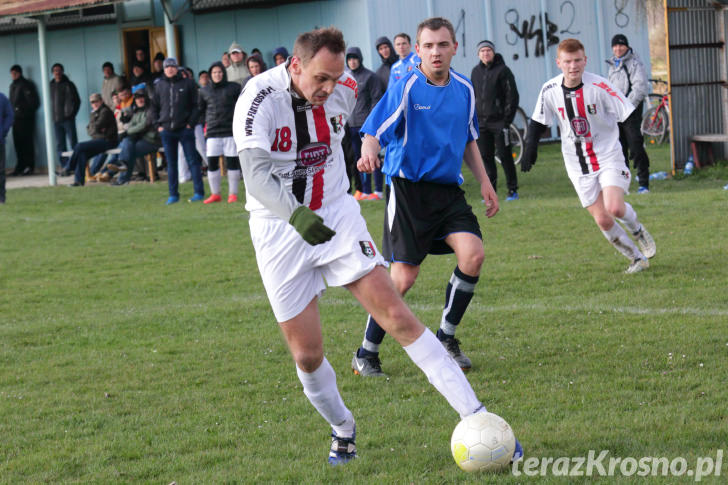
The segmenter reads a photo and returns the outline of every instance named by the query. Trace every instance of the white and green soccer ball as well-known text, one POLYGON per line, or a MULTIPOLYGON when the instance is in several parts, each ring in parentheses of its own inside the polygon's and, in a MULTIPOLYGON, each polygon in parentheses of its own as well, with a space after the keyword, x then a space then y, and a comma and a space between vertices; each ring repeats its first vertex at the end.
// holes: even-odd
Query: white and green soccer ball
POLYGON ((472 414, 459 422, 452 435, 451 442, 451 450, 456 463, 462 469, 467 472, 475 472, 479 471, 494 472, 503 470, 510 465, 516 447, 514 434, 509 424, 501 417, 492 413, 487 412, 472 414))

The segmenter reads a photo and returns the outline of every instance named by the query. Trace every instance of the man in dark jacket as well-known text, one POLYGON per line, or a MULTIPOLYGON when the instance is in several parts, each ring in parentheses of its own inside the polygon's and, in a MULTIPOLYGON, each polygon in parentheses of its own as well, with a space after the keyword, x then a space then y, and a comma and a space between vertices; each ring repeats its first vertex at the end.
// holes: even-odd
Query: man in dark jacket
POLYGON ((189 200, 191 202, 204 201, 204 191, 200 160, 196 151, 194 129, 199 117, 198 103, 198 89, 193 80, 185 78, 179 73, 176 58, 166 58, 163 65, 165 75, 154 84, 152 93, 150 111, 151 121, 159 132, 164 149, 167 162, 169 197, 167 201, 167 205, 179 202, 178 179, 178 147, 181 142, 185 157, 188 163, 193 182, 194 194, 189 200))
MULTIPOLYGON (((353 111, 347 123, 352 145, 354 148, 356 161, 361 157, 361 137, 359 132, 367 117, 384 93, 384 86, 378 76, 372 71, 363 67, 363 57, 358 47, 349 47, 346 52, 347 67, 356 81, 358 88, 357 100, 353 111)), ((380 200, 383 195, 383 179, 381 170, 377 169, 374 173, 375 185, 375 192, 372 194, 371 175, 367 173, 359 173, 362 183, 362 193, 355 192, 354 197, 360 200, 380 200)), ((357 172, 354 166, 353 171, 357 172)))
POLYGON ((113 113, 108 106, 103 103, 103 99, 100 93, 94 93, 88 98, 92 108, 87 127, 87 132, 91 140, 79 143, 75 146, 69 162, 69 169, 75 172, 74 183, 70 186, 75 187, 84 185, 85 177, 85 170, 88 158, 92 157, 114 147, 118 144, 118 134, 116 121, 113 113))
POLYGON ((494 157, 496 151, 505 173, 508 190, 507 201, 518 200, 518 182, 509 139, 509 129, 518 108, 519 96, 513 74, 505 64, 501 55, 496 53, 494 43, 485 39, 477 45, 480 62, 472 70, 471 79, 475 92, 477 113, 480 132, 478 142, 478 146, 489 178, 494 189, 497 189, 497 170, 494 157))
POLYGON ((0 204, 4 204, 6 192, 5 185, 5 161, 6 157, 5 150, 5 139, 9 130, 13 124, 13 109, 9 100, 4 94, 0 93, 0 204))
MULTIPOLYGON (((206 153, 208 165, 208 182, 210 186, 211 196, 203 202, 207 204, 221 201, 220 190, 221 174, 219 161, 220 156, 224 156, 228 172, 228 184, 229 190, 228 203, 237 202, 238 188, 241 175, 241 169, 233 136, 232 127, 235 105, 241 90, 241 85, 227 81, 226 71, 222 62, 214 62, 209 69, 211 80, 208 85, 200 89, 199 98, 199 109, 203 122, 206 126, 205 134, 206 140, 206 153)), ((263 60, 255 53, 249 59, 258 59, 263 60)))
POLYGON ((75 118, 80 108, 80 99, 75 85, 64 73, 64 68, 59 62, 52 66, 53 79, 50 83, 50 91, 54 125, 54 129, 56 137, 56 148, 59 155, 59 159, 62 168, 67 169, 67 159, 61 156, 61 153, 67 150, 66 138, 68 137, 71 147, 75 147, 78 143, 75 122, 75 118))
POLYGON ((11 175, 32 175, 34 171, 35 160, 33 134, 34 136, 35 113, 40 105, 37 89, 31 81, 23 77, 21 65, 13 65, 10 70, 12 81, 9 91, 9 98, 14 110, 13 137, 17 161, 15 169, 11 175))
POLYGON ((387 89, 392 65, 399 59, 390 40, 385 35, 377 39, 375 45, 380 57, 382 64, 377 70, 376 73, 382 82, 385 90, 387 89))

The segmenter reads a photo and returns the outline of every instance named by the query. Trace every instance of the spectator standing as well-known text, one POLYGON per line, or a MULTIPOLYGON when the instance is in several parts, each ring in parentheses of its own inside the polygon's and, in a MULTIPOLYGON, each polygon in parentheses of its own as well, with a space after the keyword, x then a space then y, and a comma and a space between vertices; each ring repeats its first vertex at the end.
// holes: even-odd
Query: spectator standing
POLYGON ((163 76, 163 67, 164 55, 159 51, 155 56, 153 62, 153 67, 151 75, 152 79, 152 84, 156 81, 163 76))
POLYGON ((644 65, 638 56, 629 45, 627 37, 622 34, 616 34, 612 40, 613 57, 606 61, 609 65, 608 80, 623 93, 636 108, 626 120, 618 124, 619 128, 619 138, 627 167, 631 158, 637 171, 638 185, 638 194, 649 193, 649 158, 644 147, 644 140, 641 130, 642 115, 644 106, 644 100, 648 93, 649 79, 644 65))
POLYGON ((411 43, 410 36, 405 33, 399 33, 394 38, 394 44, 395 50, 400 59, 392 65, 390 72, 390 78, 387 84, 389 87, 393 86, 395 82, 407 75, 411 71, 420 63, 420 59, 415 53, 411 51, 411 43))
POLYGON ((227 76, 229 82, 236 82, 242 86, 247 79, 251 76, 246 65, 246 60, 247 56, 240 45, 233 41, 229 49, 231 64, 226 70, 227 76))
POLYGON ((83 186, 85 178, 85 170, 88 158, 92 157, 117 146, 118 142, 117 125, 112 111, 103 103, 103 99, 100 93, 94 93, 88 98, 92 108, 87 127, 87 132, 91 140, 79 143, 74 148, 73 153, 69 162, 69 170, 75 171, 75 178, 72 187, 83 186))
MULTIPOLYGON (((350 73, 357 83, 358 91, 355 107, 347 123, 351 141, 355 155, 354 159, 358 160, 361 156, 361 137, 359 133, 369 114, 382 96, 385 89, 379 77, 372 71, 363 66, 363 57, 359 47, 349 47, 346 52, 346 62, 350 73)), ((361 194, 355 192, 354 197, 358 200, 380 200, 383 196, 383 181, 381 170, 377 169, 374 173, 375 185, 375 192, 372 194, 372 175, 368 173, 359 173, 362 183, 361 194)))
MULTIPOLYGON (((201 166, 206 164, 206 155, 203 123, 201 112, 198 121, 194 128, 196 153, 198 154, 201 166)), ((180 184, 190 181, 192 178, 189 166, 184 153, 183 147, 180 143, 178 147, 178 180, 180 184)), ((191 68, 179 66, 179 71, 183 77, 195 81, 194 73, 191 68)), ((198 89, 199 96, 199 86, 195 85, 198 89)))
POLYGON ((246 64, 248 69, 250 73, 251 78, 266 71, 267 67, 261 56, 258 54, 253 54, 247 59, 246 64))
POLYGON ((33 82, 23 77, 21 65, 13 65, 10 70, 12 80, 9 91, 9 99, 14 110, 13 139, 16 153, 17 163, 12 175, 33 175, 35 164, 34 136, 35 113, 40 105, 40 101, 36 87, 33 82))
POLYGON ((135 62, 132 67, 132 74, 130 77, 129 85, 133 87, 143 83, 146 86, 151 84, 151 77, 146 69, 142 63, 135 62))
POLYGON ((226 69, 231 65, 231 62, 229 52, 225 51, 222 55, 221 60, 222 63, 226 69))
POLYGON ((282 46, 274 49, 273 54, 274 61, 276 65, 281 65, 279 64, 285 63, 289 56, 287 49, 282 46))
POLYGON ((62 156, 61 153, 67 150, 67 137, 72 148, 78 144, 76 128, 75 122, 75 118, 80 108, 80 99, 75 85, 64 73, 63 64, 57 63, 52 66, 53 79, 50 82, 50 90, 51 102, 56 140, 56 146, 61 166, 61 175, 68 175, 68 159, 62 156))
POLYGON ((13 108, 8 98, 2 93, 0 93, 0 204, 4 204, 6 197, 6 171, 5 167, 6 163, 5 140, 10 129, 13 125, 14 119, 13 108))
MULTIPOLYGON (((221 201, 220 191, 221 179, 221 173, 219 159, 224 156, 228 172, 228 203, 237 202, 239 181, 241 176, 240 165, 233 136, 232 127, 235 105, 242 88, 236 83, 227 82, 225 69, 220 61, 210 65, 211 81, 209 85, 200 89, 199 98, 199 110, 206 127, 205 135, 206 139, 206 152, 208 167, 208 182, 210 186, 211 195, 203 203, 208 204, 221 201)), ((250 59, 256 58, 255 54, 250 59)))
POLYGON ((146 72, 150 72, 151 68, 146 49, 140 47, 135 49, 135 59, 133 64, 140 64, 146 72))
POLYGON ((119 92, 124 84, 124 79, 115 73, 113 64, 108 61, 103 64, 102 69, 104 77, 102 85, 102 90, 101 92, 104 104, 106 104, 112 111, 115 107, 112 97, 114 91, 119 92))
POLYGON ((208 71, 202 70, 198 73, 198 84, 200 88, 204 87, 208 85, 210 81, 210 76, 208 71))
POLYGON ((518 184, 516 170, 512 155, 509 132, 518 107, 519 96, 514 76, 503 60, 501 54, 496 53, 494 44, 487 39, 479 43, 477 47, 480 61, 472 70, 471 77, 476 99, 476 109, 478 117, 479 131, 478 145, 491 185, 497 191, 497 168, 494 156, 497 151, 505 174, 508 191, 507 201, 518 200, 518 184))
MULTIPOLYGON (((388 177, 387 206, 384 217, 383 254, 391 263, 391 278, 402 296, 414 285, 422 263, 428 254, 455 254, 457 264, 445 287, 445 302, 437 337, 454 361, 464 370, 471 369, 471 361, 460 349, 456 331, 474 294, 484 258, 483 242, 478 221, 459 185, 463 183, 462 166, 464 160, 480 187, 480 192, 485 204, 487 217, 493 217, 499 210, 498 198, 486 174, 477 146, 478 127, 473 89, 469 79, 449 67, 458 47, 452 24, 444 18, 436 17, 421 22, 417 31, 417 50, 423 61, 418 66, 390 87, 366 120, 362 130, 365 135, 358 167, 362 171, 371 171, 381 164, 378 156, 381 144, 387 147, 383 171, 388 177)), ((367 322, 364 341, 352 360, 353 372, 363 376, 383 376, 378 348, 386 334, 371 314, 367 322)))
POLYGON ((173 204, 179 201, 177 155, 178 144, 181 144, 185 155, 189 164, 194 186, 194 194, 189 202, 204 201, 204 189, 200 163, 195 151, 195 141, 194 128, 197 123, 199 113, 197 104, 198 90, 193 80, 183 78, 178 71, 178 65, 175 58, 167 58, 164 62, 164 76, 154 86, 151 102, 151 121, 159 132, 167 159, 169 195, 167 204, 173 204))
POLYGON ((381 64, 376 73, 384 85, 385 91, 388 86, 392 65, 397 62, 398 57, 390 40, 385 35, 376 39, 376 48, 381 60, 381 64))

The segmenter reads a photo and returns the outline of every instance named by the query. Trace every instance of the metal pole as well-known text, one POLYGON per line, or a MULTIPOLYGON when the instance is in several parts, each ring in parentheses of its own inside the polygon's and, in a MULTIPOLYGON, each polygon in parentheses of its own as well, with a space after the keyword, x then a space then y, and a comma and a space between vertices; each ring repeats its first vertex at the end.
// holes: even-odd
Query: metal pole
MULTIPOLYGON (((544 59, 547 76, 547 80, 553 78, 553 72, 552 68, 553 60, 549 58, 548 51, 548 41, 547 32, 548 28, 546 22, 546 0, 541 0, 541 25, 543 47, 544 49, 544 59)), ((550 129, 552 138, 557 138, 556 133, 556 126, 554 125, 550 129)))
POLYGON ((177 58, 176 45, 176 41, 174 27, 167 14, 173 12, 172 6, 170 0, 162 0, 163 11, 165 32, 165 38, 167 49, 167 57, 172 57, 177 58))
POLYGON ((56 159, 55 144, 55 132, 53 128, 52 117, 52 103, 50 97, 50 89, 49 84, 50 80, 48 76, 49 71, 47 58, 46 41, 46 16, 37 17, 38 27, 41 82, 43 102, 43 110, 45 134, 47 163, 48 167, 49 185, 56 186, 56 180, 55 163, 56 159))
POLYGON ((486 30, 484 38, 498 44, 494 38, 494 33, 492 13, 492 4, 491 0, 483 0, 484 16, 484 22, 486 30))
MULTIPOLYGON (((602 6, 602 0, 596 0, 596 18, 598 34, 598 40, 599 50, 605 46, 604 29, 603 15, 602 6)), ((607 76, 605 65, 607 63, 601 62, 601 57, 600 55, 598 63, 600 67, 600 73, 603 78, 607 76)))
POLYGON ((434 16, 434 0, 427 0, 427 6, 428 18, 430 18, 434 16))

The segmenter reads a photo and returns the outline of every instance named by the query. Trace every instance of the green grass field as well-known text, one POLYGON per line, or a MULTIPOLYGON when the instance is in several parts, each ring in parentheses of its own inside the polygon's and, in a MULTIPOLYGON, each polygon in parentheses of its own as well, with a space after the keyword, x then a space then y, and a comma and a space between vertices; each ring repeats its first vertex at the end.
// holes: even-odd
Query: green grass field
MULTIPOLYGON (((329 427, 307 402, 263 291, 249 237, 248 217, 241 204, 165 206, 166 183, 120 187, 12 189, 0 218, 0 483, 413 483, 521 483, 527 481, 573 482, 584 478, 467 475, 456 467, 449 452, 449 437, 459 418, 390 337, 384 341, 381 355, 389 380, 365 380, 350 373, 350 357, 361 341, 366 315, 345 289, 329 289, 321 303, 326 355, 338 373, 338 385, 357 420, 359 460, 335 470, 326 465, 329 427)), ((728 235, 726 231, 728 164, 698 171, 692 176, 652 182, 651 194, 627 196, 659 246, 648 272, 624 275, 628 262, 609 245, 579 202, 565 174, 557 144, 542 147, 538 163, 529 174, 519 173, 521 201, 505 203, 497 217, 487 221, 471 175, 464 186, 481 222, 487 255, 482 278, 458 335, 475 368, 467 375, 484 404, 510 422, 529 457, 578 457, 608 449, 610 457, 684 457, 692 469, 697 458, 728 448, 728 235)), ((428 257, 418 282, 405 299, 433 330, 439 321, 445 285, 456 262, 452 256, 428 257)), ((384 203, 361 203, 374 240, 380 242, 384 203)), ((670 167, 665 146, 650 149, 653 172, 670 167)), ((617 474, 596 481, 626 483, 638 479, 617 474)), ((704 478, 708 483, 725 483, 728 467, 724 462, 721 477, 704 478)), ((666 483, 693 481, 693 477, 653 477, 666 483)), ((193 189, 186 183, 181 195, 189 197, 193 189)))

